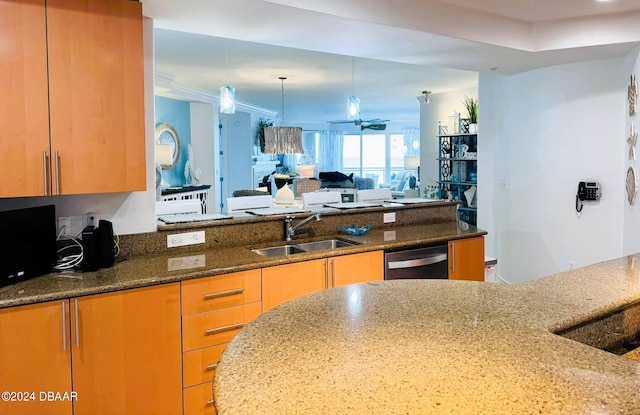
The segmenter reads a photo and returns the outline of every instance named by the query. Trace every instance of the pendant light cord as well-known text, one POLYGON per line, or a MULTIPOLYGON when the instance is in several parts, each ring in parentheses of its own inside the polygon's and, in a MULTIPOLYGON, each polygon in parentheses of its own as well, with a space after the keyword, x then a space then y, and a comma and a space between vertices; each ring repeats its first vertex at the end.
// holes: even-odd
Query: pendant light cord
POLYGON ((353 55, 352 58, 352 95, 355 96, 355 59, 353 55))
POLYGON ((227 87, 229 84, 229 66, 228 49, 228 45, 225 45, 226 64, 226 69, 227 87))
POLYGON ((281 125, 283 126, 285 125, 284 120, 285 122, 284 103, 284 80, 288 79, 285 77, 279 77, 279 78, 281 81, 282 101, 282 112, 281 110, 282 118, 281 125))

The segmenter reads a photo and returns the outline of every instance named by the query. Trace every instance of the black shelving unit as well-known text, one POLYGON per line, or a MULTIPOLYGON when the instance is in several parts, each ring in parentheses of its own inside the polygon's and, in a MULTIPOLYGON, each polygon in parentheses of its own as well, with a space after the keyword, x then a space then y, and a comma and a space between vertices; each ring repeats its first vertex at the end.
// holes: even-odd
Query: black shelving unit
POLYGON ((450 134, 439 126, 439 155, 438 159, 439 171, 439 185, 442 197, 446 199, 450 193, 454 200, 459 200, 464 203, 458 207, 458 219, 473 225, 477 225, 477 202, 467 199, 465 192, 475 186, 477 195, 477 163, 478 143, 477 134, 468 133, 468 121, 461 118, 457 134, 450 134))

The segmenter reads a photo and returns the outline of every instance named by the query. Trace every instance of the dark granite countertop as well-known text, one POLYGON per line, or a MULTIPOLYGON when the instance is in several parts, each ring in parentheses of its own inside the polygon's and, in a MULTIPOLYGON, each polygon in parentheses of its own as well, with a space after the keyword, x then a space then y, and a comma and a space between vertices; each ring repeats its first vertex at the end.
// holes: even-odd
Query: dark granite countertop
MULTIPOLYGON (((434 224, 402 226, 374 229, 362 236, 333 235, 337 238, 357 242, 355 246, 276 257, 264 257, 251 251, 252 248, 284 244, 284 241, 275 241, 271 244, 261 243, 254 245, 210 247, 201 250, 167 249, 159 254, 138 256, 116 263, 113 267, 86 273, 77 272, 63 273, 53 273, 0 288, 0 308, 116 291, 227 273, 341 255, 351 254, 383 249, 393 249, 441 243, 451 240, 485 235, 486 232, 471 226, 464 230, 460 229, 457 222, 444 222, 434 224)), ((297 239, 293 242, 305 241, 307 239, 297 239)), ((330 239, 324 236, 313 239, 330 239)))

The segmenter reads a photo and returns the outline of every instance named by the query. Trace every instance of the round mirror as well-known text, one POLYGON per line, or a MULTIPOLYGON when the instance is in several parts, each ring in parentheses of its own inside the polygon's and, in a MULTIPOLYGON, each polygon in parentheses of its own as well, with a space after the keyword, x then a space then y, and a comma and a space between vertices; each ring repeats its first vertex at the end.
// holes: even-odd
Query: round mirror
POLYGON ((162 169, 169 169, 175 166, 180 156, 180 140, 177 132, 170 124, 164 123, 156 126, 155 135, 156 144, 166 145, 171 148, 171 158, 169 164, 169 160, 158 160, 162 167, 162 169))

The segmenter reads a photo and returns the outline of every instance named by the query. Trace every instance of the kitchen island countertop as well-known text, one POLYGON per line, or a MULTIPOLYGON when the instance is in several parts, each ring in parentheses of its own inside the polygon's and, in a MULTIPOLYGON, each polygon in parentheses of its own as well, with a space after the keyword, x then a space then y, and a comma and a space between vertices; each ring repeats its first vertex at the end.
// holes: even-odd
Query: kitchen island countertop
POLYGON ((556 335, 551 332, 583 322, 640 300, 640 272, 637 255, 618 259, 516 285, 430 280, 397 280, 346 286, 312 294, 281 305, 261 315, 237 335, 222 355, 214 379, 214 399, 219 415, 253 414, 640 414, 640 363, 556 335))

